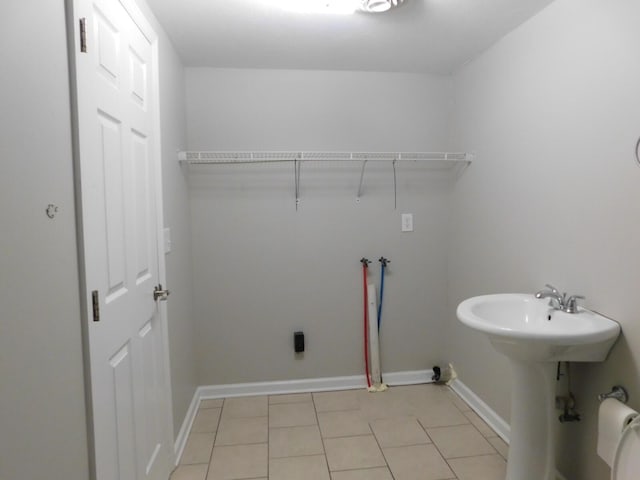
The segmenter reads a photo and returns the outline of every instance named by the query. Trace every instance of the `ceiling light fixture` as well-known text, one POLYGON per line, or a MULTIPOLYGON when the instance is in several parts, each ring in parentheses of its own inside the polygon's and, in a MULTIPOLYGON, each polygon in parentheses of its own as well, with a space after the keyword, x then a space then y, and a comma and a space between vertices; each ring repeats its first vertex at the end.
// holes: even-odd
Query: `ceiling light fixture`
POLYGON ((361 9, 366 12, 376 13, 380 13, 385 12, 393 8, 400 6, 405 0, 362 0, 362 4, 361 9))

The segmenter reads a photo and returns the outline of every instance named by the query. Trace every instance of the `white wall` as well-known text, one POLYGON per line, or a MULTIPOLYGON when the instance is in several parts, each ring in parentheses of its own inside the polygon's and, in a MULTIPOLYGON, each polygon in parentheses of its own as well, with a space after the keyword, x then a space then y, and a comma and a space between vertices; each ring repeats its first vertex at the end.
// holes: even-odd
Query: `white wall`
POLYGON ((2 74, 0 78, 0 223, 2 231, 0 240, 0 479, 88 479, 88 465, 82 358, 81 328, 77 263, 70 117, 64 6, 62 1, 13 0, 0 5, 0 34, 2 74), (58 205, 58 215, 51 220, 44 213, 49 203, 58 205))
MULTIPOLYGON (((446 314, 446 260, 450 181, 404 164, 398 169, 398 209, 394 210, 392 166, 367 167, 363 198, 359 204, 355 202, 360 166, 316 165, 306 163, 302 170, 300 208, 295 212, 293 166, 191 167, 191 180, 195 305, 197 324, 199 378, 202 384, 212 384, 361 374, 362 370, 362 291, 359 259, 364 255, 375 261, 370 278, 379 282, 379 258, 382 254, 392 260, 385 285, 385 300, 382 333, 382 360, 384 371, 426 369, 439 360, 441 323, 446 314), (307 351, 301 359, 294 356, 292 335, 296 329, 306 332, 307 351), (400 233, 400 212, 415 214, 415 233, 400 233)), ((187 113, 189 148, 209 150, 302 150, 428 151, 446 149, 451 79, 433 76, 343 72, 187 69, 187 113)))
POLYGON ((177 162, 177 151, 186 149, 185 84, 185 70, 171 42, 143 0, 137 0, 159 37, 160 114, 161 120, 162 162, 164 226, 169 228, 172 246, 170 253, 166 255, 166 267, 167 287, 171 292, 167 306, 174 429, 174 435, 178 434, 198 384, 196 362, 194 347, 195 339, 195 325, 193 313, 190 220, 187 178, 177 162))
MULTIPOLYGON (((0 78, 0 102, 3 114, 0 120, 0 217, 4 232, 0 237, 0 382, 0 479, 88 479, 89 475, 77 261, 67 52, 65 22, 65 1, 37 2, 29 0, 3 2, 0 17, 4 20, 0 34, 3 74, 0 78), (45 209, 50 202, 60 209, 54 219, 46 218, 45 209), (9 48, 19 37, 20 47, 9 48), (23 35, 28 30, 38 35, 23 35)), ((161 39, 160 56, 162 83, 163 142, 165 205, 167 223, 173 227, 174 250, 167 260, 167 278, 176 284, 169 309, 176 434, 196 387, 190 293, 188 204, 184 177, 175 164, 175 151, 185 146, 183 69, 170 44, 155 24, 161 39)))
POLYGON ((177 434, 198 385, 195 351, 195 325, 193 307, 190 212, 187 179, 176 159, 176 151, 186 149, 186 134, 184 70, 174 51, 164 53, 160 59, 162 81, 160 87, 161 93, 163 183, 164 215, 165 227, 170 228, 171 252, 166 255, 167 285, 171 292, 170 299, 167 303, 173 403, 174 433, 177 434))
POLYGON ((550 282, 563 290, 586 295, 585 304, 622 323, 623 335, 606 363, 574 365, 572 380, 583 422, 562 426, 559 464, 568 478, 591 480, 608 478, 608 467, 596 456, 597 393, 608 391, 614 383, 624 384, 631 392, 631 406, 640 410, 640 325, 638 321, 637 289, 640 284, 640 255, 637 248, 640 235, 640 168, 634 163, 633 150, 640 131, 640 31, 636 22, 640 15, 640 3, 633 0, 558 0, 455 75, 455 110, 452 142, 459 148, 476 152, 476 160, 456 185, 450 260, 449 352, 462 380, 500 414, 509 418, 509 366, 507 360, 494 352, 486 340, 455 321, 455 305, 465 297, 492 292, 533 292, 550 282))
POLYGON ((450 86, 448 77, 421 75, 379 73, 284 70, 248 70, 189 68, 187 72, 187 99, 188 145, 191 150, 240 150, 245 149, 278 150, 311 150, 342 149, 364 151, 432 151, 446 148, 445 141, 449 126, 450 86))

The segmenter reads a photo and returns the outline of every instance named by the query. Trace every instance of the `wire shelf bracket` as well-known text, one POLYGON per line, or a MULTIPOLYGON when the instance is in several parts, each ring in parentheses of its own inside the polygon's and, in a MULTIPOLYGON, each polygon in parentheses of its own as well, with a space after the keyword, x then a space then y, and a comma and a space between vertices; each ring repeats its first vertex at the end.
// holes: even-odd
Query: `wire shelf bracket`
POLYGON ((366 165, 368 160, 364 160, 362 163, 361 173, 360 176, 359 185, 356 198, 356 202, 360 203, 360 198, 362 194, 362 189, 364 176, 366 165))

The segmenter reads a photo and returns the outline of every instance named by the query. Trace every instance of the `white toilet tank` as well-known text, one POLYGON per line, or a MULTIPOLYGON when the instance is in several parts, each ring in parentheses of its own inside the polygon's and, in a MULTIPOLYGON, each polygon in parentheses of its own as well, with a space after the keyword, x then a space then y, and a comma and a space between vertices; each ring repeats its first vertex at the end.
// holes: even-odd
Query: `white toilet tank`
POLYGON ((638 416, 625 428, 618 443, 612 468, 611 480, 638 480, 640 477, 640 416, 638 416))

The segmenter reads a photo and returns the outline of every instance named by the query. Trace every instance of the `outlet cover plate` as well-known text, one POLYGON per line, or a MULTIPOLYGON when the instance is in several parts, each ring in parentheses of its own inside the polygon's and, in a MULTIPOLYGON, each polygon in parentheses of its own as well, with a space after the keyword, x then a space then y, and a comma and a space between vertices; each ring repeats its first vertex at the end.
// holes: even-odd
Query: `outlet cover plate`
POLYGON ((401 214, 401 231, 404 232, 412 232, 413 230, 413 214, 409 213, 405 213, 401 214))
POLYGON ((164 253, 168 255, 171 251, 172 247, 171 237, 171 233, 170 228, 166 227, 168 228, 164 228, 163 232, 164 236, 164 253))

